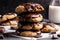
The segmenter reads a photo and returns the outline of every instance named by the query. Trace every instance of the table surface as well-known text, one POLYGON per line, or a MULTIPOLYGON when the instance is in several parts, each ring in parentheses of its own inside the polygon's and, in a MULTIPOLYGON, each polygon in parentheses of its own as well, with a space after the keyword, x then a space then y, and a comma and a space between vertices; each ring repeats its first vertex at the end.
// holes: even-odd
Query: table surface
POLYGON ((5 38, 2 40, 60 40, 60 38, 56 39, 47 38, 39 39, 28 39, 16 38, 5 38))

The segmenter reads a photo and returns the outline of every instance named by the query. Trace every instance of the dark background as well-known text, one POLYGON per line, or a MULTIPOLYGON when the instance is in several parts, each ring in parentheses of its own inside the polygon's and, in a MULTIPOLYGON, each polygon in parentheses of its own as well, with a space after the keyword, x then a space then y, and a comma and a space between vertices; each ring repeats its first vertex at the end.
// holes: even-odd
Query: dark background
POLYGON ((48 8, 50 1, 51 0, 0 0, 0 14, 3 14, 7 12, 15 12, 16 5, 17 6, 20 4, 29 2, 40 3, 45 9, 42 14, 44 17, 45 18, 47 19, 48 17, 48 8))

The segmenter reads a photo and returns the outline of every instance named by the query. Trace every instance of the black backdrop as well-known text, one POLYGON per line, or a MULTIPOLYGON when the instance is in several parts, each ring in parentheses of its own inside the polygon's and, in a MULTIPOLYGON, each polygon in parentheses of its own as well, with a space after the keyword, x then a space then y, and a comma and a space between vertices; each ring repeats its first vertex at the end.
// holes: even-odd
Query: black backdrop
POLYGON ((48 8, 50 1, 51 0, 0 0, 0 14, 2 14, 8 12, 16 12, 14 11, 16 7, 17 6, 22 3, 32 2, 39 3, 46 9, 44 10, 42 16, 43 14, 44 18, 48 18, 48 8))

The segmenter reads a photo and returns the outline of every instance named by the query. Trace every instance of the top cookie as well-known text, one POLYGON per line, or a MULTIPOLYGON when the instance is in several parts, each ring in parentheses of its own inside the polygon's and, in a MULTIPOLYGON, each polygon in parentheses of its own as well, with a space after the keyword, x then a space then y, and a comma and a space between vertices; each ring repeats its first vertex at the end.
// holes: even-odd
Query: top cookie
POLYGON ((43 6, 39 4, 35 3, 24 3, 26 4, 22 4, 16 7, 15 11, 18 12, 40 12, 44 10, 43 6))

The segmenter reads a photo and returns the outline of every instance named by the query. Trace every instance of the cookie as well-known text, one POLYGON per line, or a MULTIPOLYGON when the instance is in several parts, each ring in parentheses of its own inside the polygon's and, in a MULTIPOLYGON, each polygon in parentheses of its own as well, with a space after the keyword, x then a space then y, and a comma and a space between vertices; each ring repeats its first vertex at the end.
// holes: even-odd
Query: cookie
POLYGON ((16 7, 15 11, 18 12, 39 12, 44 10, 43 6, 39 4, 35 3, 24 3, 26 4, 22 4, 16 7))
POLYGON ((7 18, 8 19, 12 19, 18 16, 17 15, 15 12, 14 14, 10 14, 10 16, 8 13, 7 18))
POLYGON ((22 36, 29 37, 33 37, 37 36, 37 33, 36 32, 28 31, 23 31, 25 32, 21 32, 20 35, 22 36))
POLYGON ((4 14, 2 17, 2 21, 4 21, 12 19, 18 16, 17 15, 16 13, 11 14, 13 13, 6 13, 8 14, 4 14))
POLYGON ((30 24, 22 25, 21 29, 28 30, 39 30, 43 28, 43 24, 37 23, 32 23, 34 24, 30 24))
POLYGON ((50 25, 48 24, 44 24, 44 27, 41 31, 45 33, 51 32, 52 31, 56 31, 56 29, 50 25))

